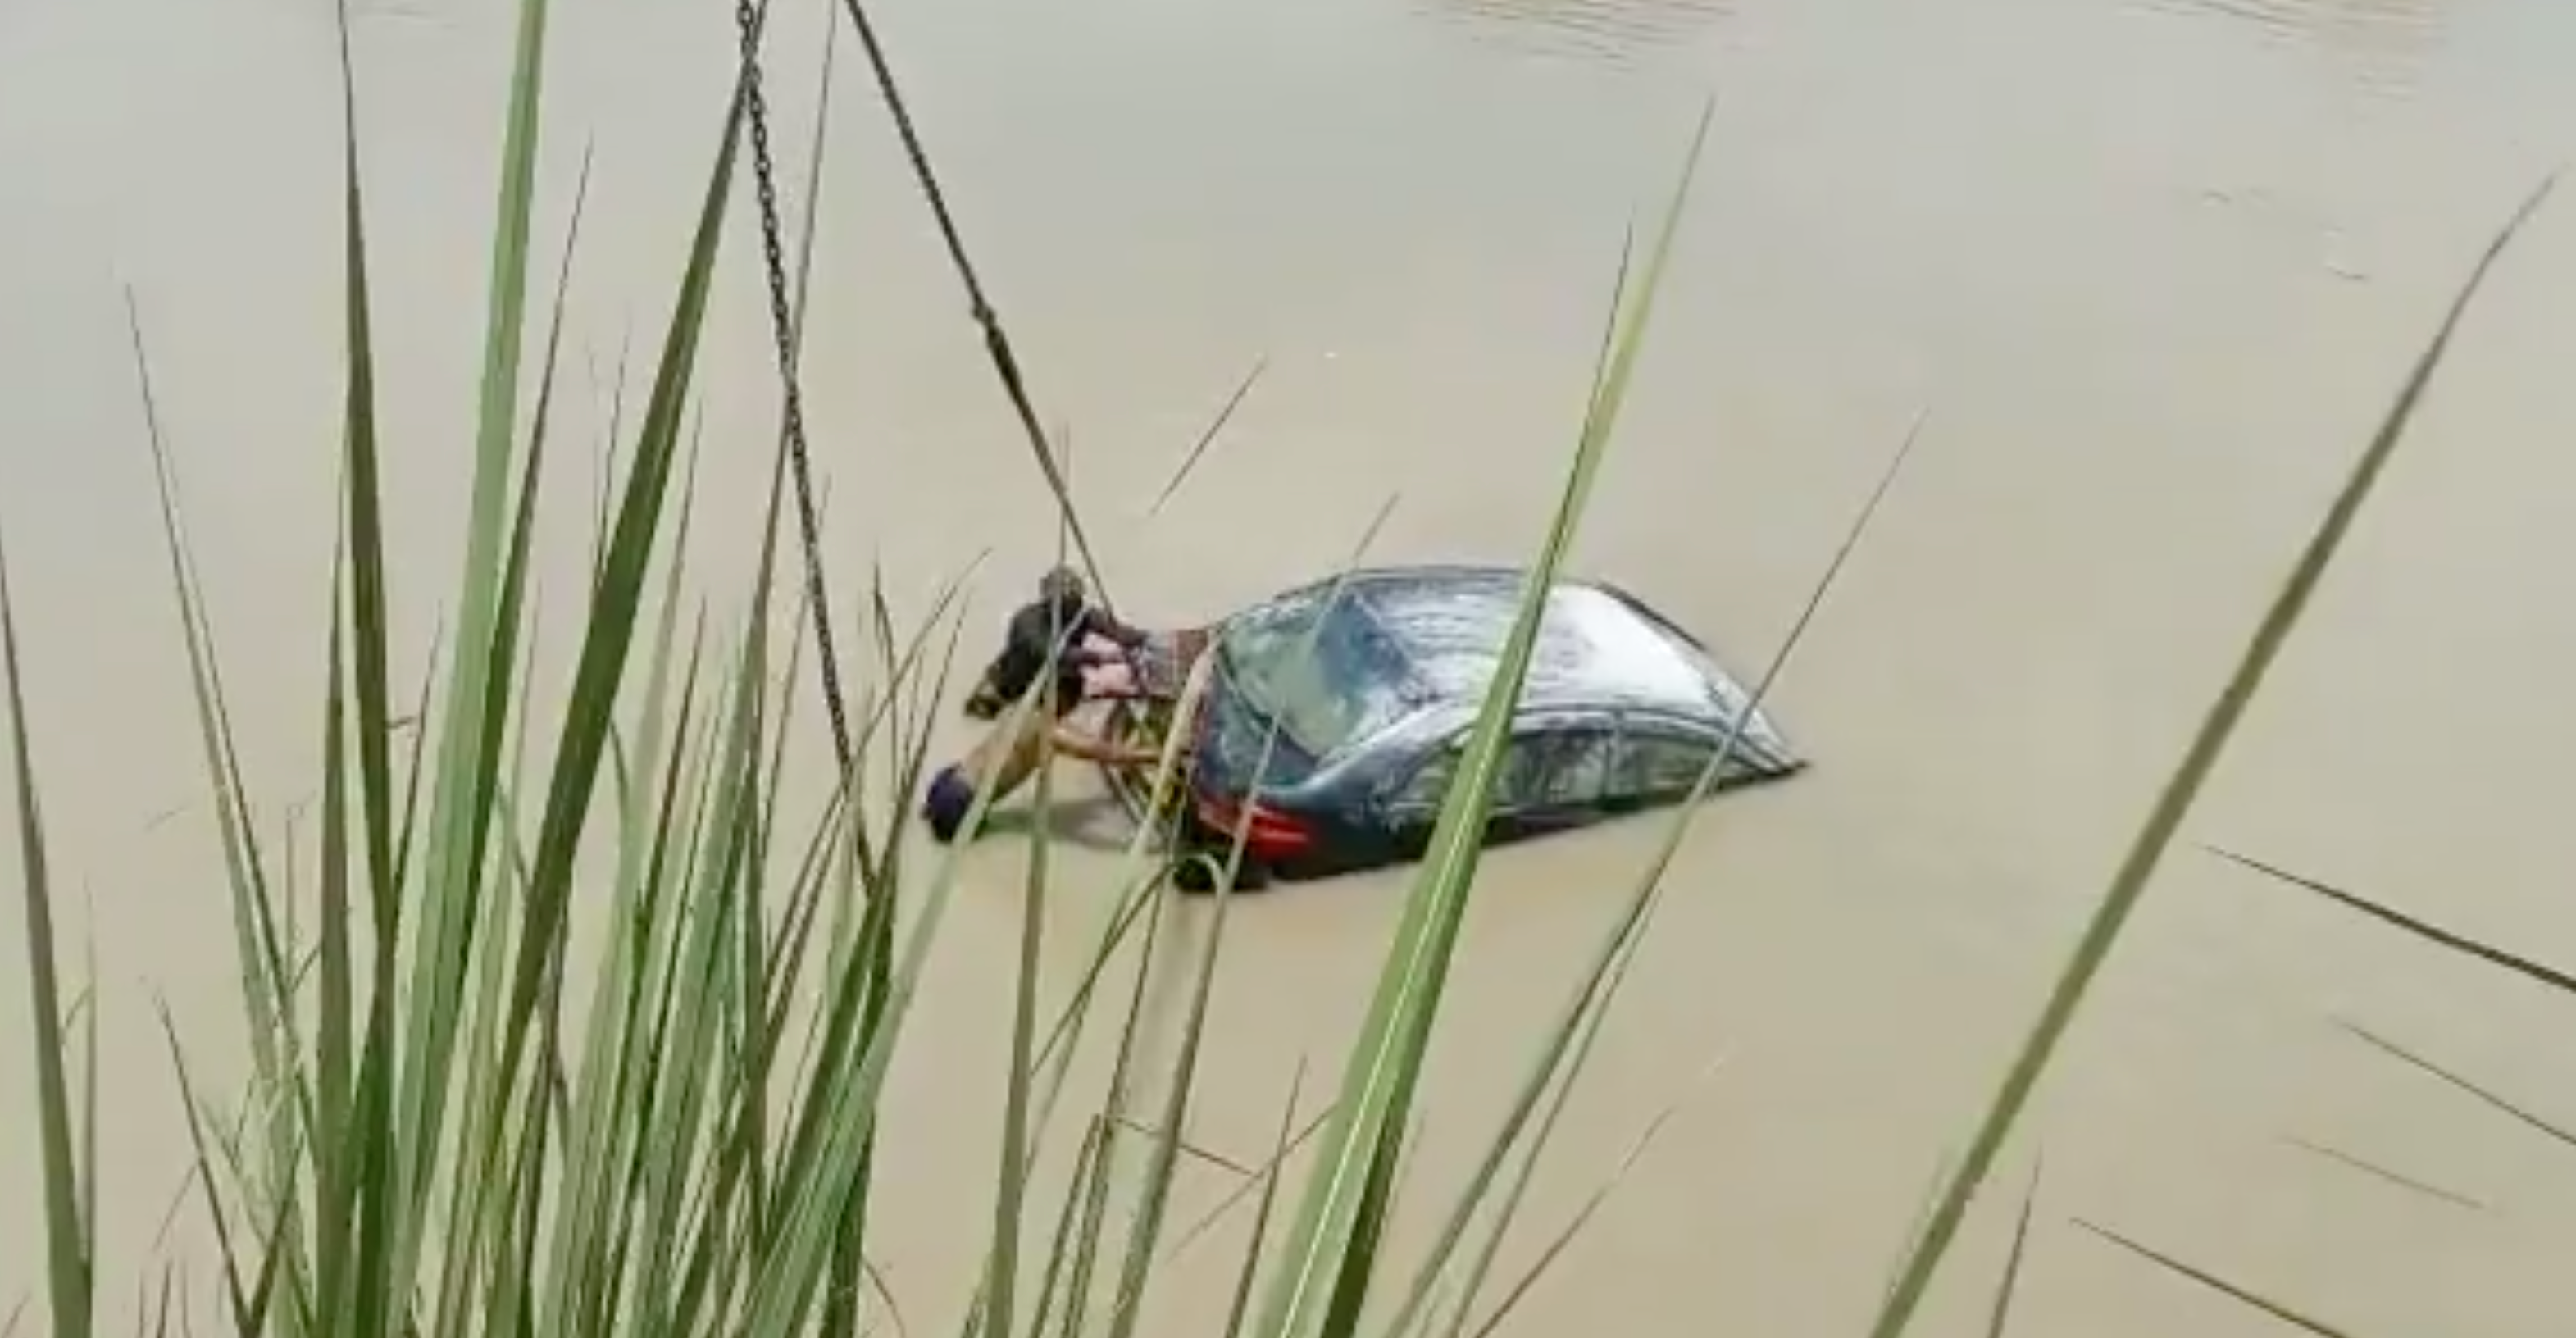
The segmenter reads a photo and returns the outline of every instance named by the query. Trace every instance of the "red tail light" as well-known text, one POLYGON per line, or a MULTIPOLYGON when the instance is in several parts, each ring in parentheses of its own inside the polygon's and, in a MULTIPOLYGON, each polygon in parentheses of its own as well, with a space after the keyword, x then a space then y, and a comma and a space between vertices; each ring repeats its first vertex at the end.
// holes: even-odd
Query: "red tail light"
MULTIPOLYGON (((1312 829, 1297 817, 1253 803, 1245 830, 1246 853, 1268 861, 1304 854, 1315 842, 1312 829)), ((1230 843, 1243 816, 1242 806, 1211 796, 1199 795, 1195 803, 1199 821, 1221 839, 1230 843)))

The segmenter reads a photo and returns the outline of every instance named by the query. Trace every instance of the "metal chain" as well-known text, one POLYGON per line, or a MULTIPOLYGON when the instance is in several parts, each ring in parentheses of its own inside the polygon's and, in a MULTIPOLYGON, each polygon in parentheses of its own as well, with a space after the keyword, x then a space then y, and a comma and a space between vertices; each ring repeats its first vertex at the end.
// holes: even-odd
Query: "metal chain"
POLYGON ((1024 375, 999 318, 970 259, 908 107, 899 90, 887 54, 861 0, 841 0, 862 44, 883 99, 970 303, 970 314, 982 331, 989 358, 1020 423, 1060 511, 1061 521, 1088 575, 1090 587, 1104 610, 1115 610, 1082 520, 1072 505, 1069 483, 1029 396, 1024 375))
MULTIPOLYGON (((763 15, 754 0, 737 0, 745 106, 749 127, 771 309, 783 395, 783 440, 794 478, 808 598, 812 612, 820 674, 842 787, 853 783, 856 763, 833 639, 796 365, 798 337, 791 314, 759 51, 763 15)), ((861 865, 870 864, 863 823, 853 827, 859 840, 861 865)))

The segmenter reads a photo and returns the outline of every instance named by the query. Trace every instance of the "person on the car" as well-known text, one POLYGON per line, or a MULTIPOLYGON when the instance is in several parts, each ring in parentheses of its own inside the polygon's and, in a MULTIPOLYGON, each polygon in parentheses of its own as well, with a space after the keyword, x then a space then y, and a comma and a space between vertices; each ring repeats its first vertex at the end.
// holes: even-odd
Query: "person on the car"
POLYGON ((1016 719, 996 726, 959 761, 941 769, 928 785, 920 811, 934 838, 944 845, 954 840, 976 800, 975 777, 991 769, 991 787, 995 801, 1009 795, 1037 771, 1050 745, 1057 753, 1109 767, 1146 770, 1159 764, 1160 753, 1153 749, 1124 746, 1070 725, 1063 717, 1073 704, 1063 693, 1055 693, 1052 711, 1041 710, 1037 702, 1016 713, 1016 719))
POLYGON ((1004 642, 965 703, 968 716, 991 721, 1035 684, 1051 658, 1055 659, 1059 715, 1084 700, 1138 695, 1145 668, 1135 661, 1151 640, 1146 632, 1123 623, 1104 609, 1090 603, 1083 577, 1068 566, 1057 566, 1041 580, 1038 599, 1018 609, 1008 622, 1004 642))

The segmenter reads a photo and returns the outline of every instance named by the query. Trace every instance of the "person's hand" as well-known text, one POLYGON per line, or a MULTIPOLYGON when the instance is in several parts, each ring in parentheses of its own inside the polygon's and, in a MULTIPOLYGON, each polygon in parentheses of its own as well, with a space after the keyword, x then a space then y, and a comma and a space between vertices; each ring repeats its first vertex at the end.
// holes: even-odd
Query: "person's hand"
MULTIPOLYGON (((1136 766, 1150 772, 1160 767, 1162 760, 1162 751, 1160 747, 1134 749, 1132 756, 1136 766)), ((1189 746, 1185 743, 1173 752, 1175 774, 1187 771, 1190 760, 1189 746)))

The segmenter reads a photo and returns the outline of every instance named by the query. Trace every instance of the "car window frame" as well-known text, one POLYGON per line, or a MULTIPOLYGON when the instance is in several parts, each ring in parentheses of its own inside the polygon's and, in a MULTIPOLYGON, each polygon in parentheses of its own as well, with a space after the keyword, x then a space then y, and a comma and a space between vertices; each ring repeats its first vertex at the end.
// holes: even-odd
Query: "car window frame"
MULTIPOLYGON (((1524 729, 1516 729, 1506 745, 1508 750, 1541 743, 1553 749, 1599 748, 1599 783, 1589 795, 1567 795, 1542 786, 1542 793, 1509 796, 1514 802, 1496 805, 1495 812, 1518 816, 1596 813, 1602 811, 1612 796, 1610 783, 1622 744, 1617 718, 1583 714, 1548 715, 1534 720, 1524 729)), ((1566 765, 1561 758, 1551 758, 1537 764, 1549 767, 1551 776, 1566 765)), ((1509 769, 1517 760, 1507 752, 1504 762, 1506 770, 1497 783, 1513 779, 1509 769)))
MULTIPOLYGON (((1517 717, 1504 743, 1505 752, 1490 817, 1503 818, 1605 810, 1618 800, 1614 784, 1625 744, 1622 723, 1617 717, 1551 714, 1517 717), (1601 780, 1590 796, 1532 795, 1505 786, 1512 780, 1513 751, 1543 741, 1555 746, 1589 746, 1601 748, 1601 780)), ((1456 727, 1420 749, 1415 759, 1390 780, 1382 792, 1384 812, 1396 820, 1434 821, 1447 797, 1445 787, 1436 802, 1427 802, 1414 791, 1435 764, 1450 767, 1452 780, 1474 726, 1472 722, 1456 727)))
MULTIPOLYGON (((1642 742, 1686 748, 1698 754, 1697 765, 1701 773, 1724 746, 1723 735, 1712 737, 1707 731, 1671 721, 1621 711, 1617 728, 1618 745, 1612 764, 1612 782, 1607 788, 1613 802, 1633 806, 1677 802, 1687 798, 1694 786, 1689 782, 1673 788, 1654 788, 1640 784, 1623 789, 1618 782, 1624 776, 1642 777, 1645 771, 1635 752, 1642 742)), ((1717 780, 1721 783, 1726 779, 1723 770, 1717 780)))

